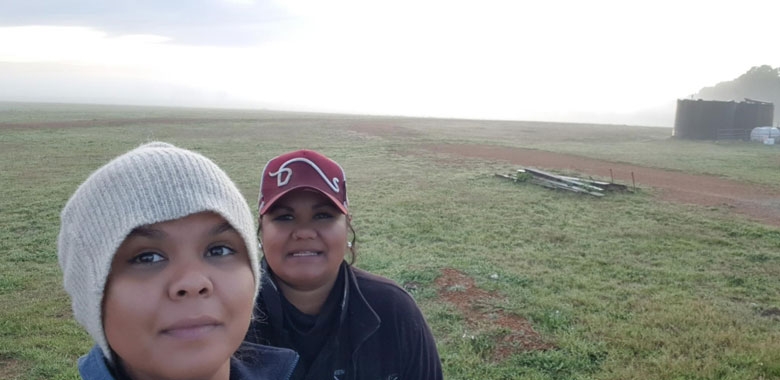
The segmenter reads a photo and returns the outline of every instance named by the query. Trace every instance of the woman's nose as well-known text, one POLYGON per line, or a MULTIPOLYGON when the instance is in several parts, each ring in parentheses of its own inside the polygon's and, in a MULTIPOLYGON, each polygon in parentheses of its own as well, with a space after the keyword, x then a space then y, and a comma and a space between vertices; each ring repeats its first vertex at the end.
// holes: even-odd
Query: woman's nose
POLYGON ((169 288, 169 297, 174 300, 197 296, 206 297, 210 296, 213 292, 213 284, 202 264, 198 263, 185 264, 175 272, 175 276, 169 288))
POLYGON ((293 237, 296 239, 311 239, 317 236, 317 233, 315 229, 309 226, 304 224, 304 225, 297 226, 293 232, 293 237))

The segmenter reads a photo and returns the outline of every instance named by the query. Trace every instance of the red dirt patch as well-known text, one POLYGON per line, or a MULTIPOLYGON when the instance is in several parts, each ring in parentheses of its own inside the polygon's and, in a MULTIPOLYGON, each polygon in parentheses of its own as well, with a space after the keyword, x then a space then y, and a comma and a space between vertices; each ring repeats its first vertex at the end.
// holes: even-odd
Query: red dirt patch
POLYGON ((500 297, 476 287, 473 280, 463 273, 451 268, 444 268, 441 275, 435 282, 438 292, 442 299, 454 305, 464 317, 470 329, 480 331, 502 329, 510 332, 502 335, 493 352, 493 360, 502 361, 514 352, 553 349, 554 345, 544 341, 540 334, 534 331, 530 323, 522 317, 506 314, 499 310, 490 310, 487 300, 500 297))
POLYGON ((22 371, 22 367, 21 362, 13 358, 0 356, 0 379, 9 379, 14 378, 15 375, 19 375, 22 371))

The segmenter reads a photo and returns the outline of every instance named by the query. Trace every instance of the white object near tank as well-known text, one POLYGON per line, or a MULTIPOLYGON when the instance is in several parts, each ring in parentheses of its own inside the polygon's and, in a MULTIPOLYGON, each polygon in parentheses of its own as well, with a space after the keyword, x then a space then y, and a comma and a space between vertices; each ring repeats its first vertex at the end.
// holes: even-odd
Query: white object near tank
POLYGON ((771 145, 778 139, 780 139, 780 129, 775 127, 767 126, 762 127, 756 127, 751 130, 750 139, 752 141, 756 141, 765 143, 771 138, 771 145))

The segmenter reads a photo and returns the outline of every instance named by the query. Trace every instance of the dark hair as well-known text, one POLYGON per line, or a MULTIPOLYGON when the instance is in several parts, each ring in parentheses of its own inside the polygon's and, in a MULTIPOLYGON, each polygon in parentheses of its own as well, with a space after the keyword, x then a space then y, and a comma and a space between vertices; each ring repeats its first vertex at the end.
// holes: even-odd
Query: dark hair
POLYGON ((352 238, 349 245, 349 249, 350 251, 351 257, 348 263, 349 265, 353 265, 357 258, 358 252, 357 253, 356 240, 356 233, 352 225, 351 221, 348 220, 348 226, 350 230, 352 233, 352 238))

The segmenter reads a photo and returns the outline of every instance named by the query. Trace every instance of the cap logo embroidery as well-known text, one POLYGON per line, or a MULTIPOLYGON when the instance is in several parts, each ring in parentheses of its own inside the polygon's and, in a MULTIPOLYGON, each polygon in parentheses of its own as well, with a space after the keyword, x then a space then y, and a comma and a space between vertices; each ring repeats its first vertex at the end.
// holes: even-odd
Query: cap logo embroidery
POLYGON ((333 178, 329 180, 323 171, 313 162, 305 158, 295 158, 287 161, 281 165, 277 171, 269 174, 270 177, 277 177, 277 186, 280 187, 284 186, 289 183, 293 173, 291 169, 286 166, 296 162, 302 162, 308 164, 315 170, 334 192, 339 193, 340 191, 338 178, 333 178))

